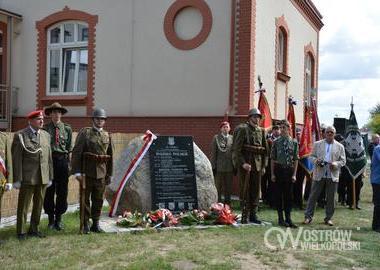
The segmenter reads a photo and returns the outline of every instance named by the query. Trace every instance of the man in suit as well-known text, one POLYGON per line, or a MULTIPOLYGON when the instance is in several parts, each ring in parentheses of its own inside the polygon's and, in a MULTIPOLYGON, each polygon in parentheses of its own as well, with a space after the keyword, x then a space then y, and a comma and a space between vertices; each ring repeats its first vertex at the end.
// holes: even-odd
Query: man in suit
POLYGON ((47 186, 51 185, 51 179, 53 179, 53 167, 50 143, 50 135, 42 129, 44 121, 43 110, 38 110, 30 113, 27 118, 29 123, 28 127, 16 133, 15 133, 12 145, 12 154, 14 182, 13 186, 20 189, 18 200, 17 215, 17 233, 19 240, 26 239, 26 226, 27 214, 30 203, 33 197, 33 204, 32 213, 28 235, 29 236, 41 238, 45 236, 38 229, 44 197, 47 186))
POLYGON ((326 225, 333 226, 332 218, 335 208, 335 192, 336 194, 339 179, 340 169, 346 164, 346 159, 344 146, 335 140, 334 138, 336 131, 333 126, 328 126, 326 129, 326 135, 325 139, 318 141, 314 143, 312 155, 310 156, 314 164, 313 175, 313 180, 310 197, 309 197, 305 214, 304 224, 310 224, 313 218, 314 211, 316 202, 322 191, 324 186, 326 190, 326 205, 325 209, 326 215, 324 220, 326 225))
POLYGON ((224 196, 224 203, 231 205, 231 198, 233 175, 232 150, 233 136, 229 134, 231 128, 229 122, 224 121, 220 125, 220 133, 214 136, 211 147, 211 162, 216 182, 216 186, 218 191, 218 202, 221 202, 221 197, 223 193, 224 196))
POLYGON ((85 188, 85 196, 83 233, 87 234, 91 232, 100 233, 104 231, 99 227, 99 222, 103 201, 103 195, 106 185, 110 184, 113 167, 113 145, 111 139, 111 135, 103 128, 106 122, 107 117, 104 109, 99 108, 94 110, 93 115, 93 126, 84 128, 80 131, 76 139, 75 145, 72 152, 72 172, 85 188), (92 217, 92 225, 89 229, 89 218, 92 217), (84 186, 82 182, 85 178, 84 186))

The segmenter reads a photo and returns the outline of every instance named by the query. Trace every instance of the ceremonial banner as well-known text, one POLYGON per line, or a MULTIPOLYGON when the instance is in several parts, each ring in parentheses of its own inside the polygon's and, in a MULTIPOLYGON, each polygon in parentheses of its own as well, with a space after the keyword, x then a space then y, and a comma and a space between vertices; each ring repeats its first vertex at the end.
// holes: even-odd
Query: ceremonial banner
POLYGON ((346 159, 346 167, 349 173, 354 180, 358 177, 364 172, 366 165, 366 155, 362 136, 361 135, 358 126, 355 114, 353 110, 353 104, 352 106, 350 115, 346 129, 346 137, 344 143, 345 143, 346 159))
POLYGON ((320 124, 317 112, 316 103, 316 102, 313 98, 312 100, 312 110, 311 108, 312 114, 312 127, 311 127, 313 139, 314 142, 317 141, 321 140, 322 138, 320 124))
POLYGON ((293 137, 291 138, 295 138, 296 123, 295 118, 294 105, 296 105, 296 102, 290 97, 289 96, 288 105, 289 103, 289 108, 288 112, 287 119, 290 124, 290 135, 293 137))
POLYGON ((300 163, 299 163, 310 175, 312 172, 313 168, 313 164, 309 157, 311 155, 312 151, 313 143, 312 139, 311 118, 310 120, 311 114, 310 109, 309 107, 305 105, 304 114, 304 123, 300 141, 300 150, 299 148, 300 163))
POLYGON ((262 119, 260 125, 262 127, 266 129, 268 129, 272 127, 272 119, 269 105, 266 98, 264 92, 266 91, 264 90, 260 90, 259 102, 258 103, 258 108, 260 111, 262 115, 262 119))

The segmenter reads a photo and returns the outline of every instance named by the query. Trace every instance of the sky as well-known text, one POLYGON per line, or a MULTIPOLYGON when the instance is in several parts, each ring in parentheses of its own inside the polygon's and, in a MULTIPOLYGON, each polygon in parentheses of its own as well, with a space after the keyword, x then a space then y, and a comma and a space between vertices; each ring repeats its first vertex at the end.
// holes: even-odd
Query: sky
POLYGON ((353 96, 354 110, 360 128, 369 121, 369 110, 380 102, 380 1, 376 0, 312 0, 322 15, 324 25, 320 33, 319 56, 318 109, 320 122, 328 125, 333 123, 333 117, 349 118, 351 98, 353 96))

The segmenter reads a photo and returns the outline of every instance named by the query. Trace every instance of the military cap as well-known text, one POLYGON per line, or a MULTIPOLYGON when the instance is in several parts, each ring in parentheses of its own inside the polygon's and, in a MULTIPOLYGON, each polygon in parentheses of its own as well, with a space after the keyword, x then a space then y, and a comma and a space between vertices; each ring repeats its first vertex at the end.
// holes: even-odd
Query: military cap
POLYGON ((229 122, 228 121, 225 121, 221 122, 221 123, 219 127, 221 128, 227 125, 230 126, 229 122))

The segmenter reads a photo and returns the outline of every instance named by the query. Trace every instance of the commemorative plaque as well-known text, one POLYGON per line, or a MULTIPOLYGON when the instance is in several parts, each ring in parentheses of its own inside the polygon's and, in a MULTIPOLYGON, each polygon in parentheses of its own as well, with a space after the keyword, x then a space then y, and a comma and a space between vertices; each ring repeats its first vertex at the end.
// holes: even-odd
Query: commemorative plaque
POLYGON ((165 208, 175 212, 186 210, 198 209, 197 190, 195 172, 194 157, 193 140, 191 136, 159 136, 153 142, 149 150, 150 154, 151 187, 152 191, 152 209, 165 208))

